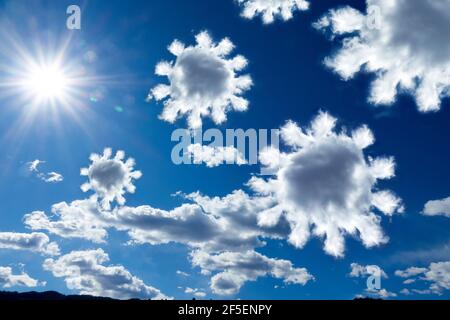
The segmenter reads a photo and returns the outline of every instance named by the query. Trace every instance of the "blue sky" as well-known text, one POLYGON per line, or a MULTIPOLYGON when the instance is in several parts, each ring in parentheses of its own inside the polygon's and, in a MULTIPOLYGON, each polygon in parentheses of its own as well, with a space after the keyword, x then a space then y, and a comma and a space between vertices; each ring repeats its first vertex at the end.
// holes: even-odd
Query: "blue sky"
MULTIPOLYGON (((254 249, 267 257, 292 261, 293 267, 306 268, 315 279, 304 284, 284 284, 283 280, 269 275, 245 282, 238 292, 231 295, 216 294, 211 286, 211 276, 203 274, 190 261, 191 248, 183 243, 126 245, 129 238, 126 232, 109 229, 106 243, 96 243, 80 238, 66 238, 41 230, 59 245, 62 256, 74 250, 103 249, 111 260, 104 265, 123 265, 130 273, 169 296, 180 299, 193 297, 185 288, 196 288, 210 298, 275 299, 350 299, 366 291, 366 276, 349 277, 351 263, 380 266, 389 277, 382 280, 382 287, 400 299, 449 299, 450 291, 441 288, 440 294, 399 293, 404 288, 426 290, 433 283, 420 279, 406 286, 396 272, 413 266, 428 268, 431 263, 450 261, 449 217, 421 215, 426 201, 449 198, 450 162, 449 120, 450 110, 448 98, 440 97, 440 111, 425 113, 418 111, 417 102, 411 94, 399 93, 390 107, 368 103, 371 83, 377 76, 372 72, 359 72, 348 82, 323 64, 324 58, 339 52, 340 34, 333 42, 330 35, 313 28, 312 24, 333 8, 343 8, 348 5, 365 13, 366 7, 364 1, 313 1, 308 11, 296 11, 291 20, 262 24, 260 17, 246 19, 240 16, 241 8, 234 0, 156 1, 79 1, 82 14, 82 30, 66 30, 66 9, 73 1, 33 1, 0 1, 1 46, 0 51, 0 81, 7 84, 15 69, 21 68, 16 49, 21 48, 32 58, 37 57, 39 49, 47 56, 51 56, 70 38, 64 57, 65 64, 87 72, 90 78, 80 85, 76 98, 65 107, 51 106, 47 103, 31 105, 24 92, 11 91, 7 86, 0 86, 0 146, 1 232, 31 233, 22 222, 24 215, 37 210, 49 213, 52 205, 64 201, 69 202, 89 196, 79 188, 88 178, 80 175, 80 168, 88 167, 90 153, 102 154, 104 147, 125 151, 127 157, 133 157, 143 176, 134 182, 136 193, 125 195, 127 207, 147 205, 164 210, 170 210, 188 201, 172 195, 178 191, 189 194, 198 191, 210 197, 223 197, 238 189, 248 190, 243 186, 259 169, 259 165, 224 165, 209 169, 204 165, 173 165, 170 156, 175 143, 169 140, 173 129, 187 127, 184 117, 172 124, 157 118, 163 107, 163 102, 146 101, 149 89, 168 80, 153 73, 159 61, 176 59, 166 48, 175 38, 188 45, 195 45, 195 35, 206 29, 215 41, 228 37, 236 47, 231 56, 241 54, 249 61, 242 73, 251 75, 253 86, 241 95, 250 102, 247 112, 227 112, 227 121, 217 125, 209 118, 203 118, 203 129, 212 128, 278 128, 290 119, 306 128, 321 109, 338 118, 338 126, 354 129, 366 123, 377 140, 364 151, 365 156, 393 156, 396 164, 395 178, 379 182, 378 188, 392 190, 404 202, 405 212, 391 216, 379 214, 383 231, 390 239, 388 243, 367 249, 357 237, 346 235, 345 256, 337 258, 323 252, 323 239, 312 236, 303 248, 296 248, 285 240, 265 239, 266 245, 254 249), (65 179, 57 183, 47 183, 28 168, 28 163, 36 159, 46 161, 39 166, 40 172, 59 172, 65 179), (88 52, 95 53, 96 59, 86 59, 88 52), (188 276, 176 275, 177 269, 186 272, 188 276)), ((0 249, 0 266, 11 266, 15 273, 24 273, 47 284, 33 289, 76 293, 81 290, 67 288, 63 277, 56 277, 42 267, 46 257, 31 250, 0 249)), ((14 286, 10 290, 29 291, 25 286, 14 286)))

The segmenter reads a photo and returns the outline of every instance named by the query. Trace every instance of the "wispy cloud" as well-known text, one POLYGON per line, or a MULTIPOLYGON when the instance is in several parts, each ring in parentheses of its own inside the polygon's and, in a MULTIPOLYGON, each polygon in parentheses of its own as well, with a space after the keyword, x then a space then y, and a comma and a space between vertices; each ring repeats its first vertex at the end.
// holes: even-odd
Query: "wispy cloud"
POLYGON ((63 181, 64 179, 63 175, 59 173, 53 171, 49 172, 42 172, 39 167, 47 162, 37 159, 26 163, 27 170, 41 180, 47 183, 57 183, 63 181))

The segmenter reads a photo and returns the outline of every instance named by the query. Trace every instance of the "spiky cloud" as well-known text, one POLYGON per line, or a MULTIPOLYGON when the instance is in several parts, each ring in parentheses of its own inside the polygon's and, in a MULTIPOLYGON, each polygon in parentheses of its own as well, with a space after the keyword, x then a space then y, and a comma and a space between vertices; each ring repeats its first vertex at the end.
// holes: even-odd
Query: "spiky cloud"
POLYGON ((277 223, 282 216, 286 217, 291 227, 289 242, 299 248, 304 246, 312 234, 324 238, 325 243, 324 248, 327 253, 339 257, 343 256, 345 247, 344 235, 358 236, 366 247, 371 247, 385 243, 389 240, 383 233, 380 224, 381 217, 373 211, 376 210, 388 216, 404 211, 400 200, 390 191, 377 189, 377 181, 394 177, 394 159, 386 157, 372 158, 365 155, 364 150, 374 143, 374 136, 368 127, 363 126, 355 130, 349 135, 345 131, 337 132, 335 128, 337 119, 322 111, 312 122, 311 126, 304 130, 293 122, 288 122, 281 129, 281 139, 290 149, 289 153, 270 149, 262 152, 261 160, 263 164, 274 170, 274 177, 266 179, 254 177, 248 183, 257 193, 275 199, 275 205, 259 214, 259 225, 268 227, 277 223))
POLYGON ((173 62, 163 61, 157 64, 155 73, 160 76, 168 76, 170 85, 160 84, 151 89, 148 99, 164 100, 164 107, 160 119, 173 123, 180 117, 187 117, 189 128, 198 128, 202 126, 202 118, 208 116, 217 124, 223 123, 226 119, 227 112, 231 110, 238 111, 245 111, 248 107, 248 101, 240 96, 251 87, 252 81, 250 75, 236 75, 247 66, 247 60, 239 54, 233 58, 227 58, 234 48, 233 43, 226 37, 218 43, 214 43, 208 32, 204 31, 196 36, 196 45, 187 47, 176 39, 167 49, 177 58, 173 62))
POLYGON ((376 74, 376 78, 371 86, 369 101, 377 105, 390 105, 394 103, 398 93, 407 92, 414 96, 418 109, 423 112, 439 110, 442 99, 450 95, 450 41, 448 41, 448 31, 450 27, 449 0, 436 1, 432 0, 367 0, 367 12, 365 13, 348 6, 331 10, 314 24, 316 28, 329 31, 333 35, 343 39, 342 46, 335 55, 325 59, 325 65, 338 73, 345 81, 353 78, 357 73, 365 71, 376 74))
POLYGON ((95 195, 99 198, 104 209, 109 209, 111 202, 115 201, 121 205, 125 204, 124 194, 127 192, 131 193, 135 192, 134 180, 139 179, 142 175, 140 171, 134 171, 135 162, 133 158, 129 158, 124 162, 125 153, 119 150, 113 158, 111 148, 105 148, 103 155, 95 154, 90 155, 91 165, 87 168, 82 168, 80 174, 88 177, 89 181, 83 184, 80 188, 85 192, 91 190, 95 192, 95 195))
POLYGON ((287 21, 293 18, 293 13, 297 11, 303 11, 308 10, 309 6, 309 2, 304 0, 236 0, 243 8, 241 15, 245 18, 252 19, 256 16, 261 16, 264 24, 270 24, 274 22, 276 18, 280 18, 284 21, 287 21))

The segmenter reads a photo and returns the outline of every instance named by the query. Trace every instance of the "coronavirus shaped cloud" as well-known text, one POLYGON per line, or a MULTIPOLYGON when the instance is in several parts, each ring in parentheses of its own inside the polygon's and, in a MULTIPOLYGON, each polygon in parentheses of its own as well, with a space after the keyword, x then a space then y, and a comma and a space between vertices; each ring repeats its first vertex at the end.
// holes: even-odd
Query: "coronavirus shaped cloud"
POLYGON ((260 15, 262 18, 264 24, 269 24, 274 22, 275 18, 280 18, 284 21, 292 19, 294 11, 303 11, 308 10, 309 6, 309 2, 304 0, 236 0, 243 8, 241 15, 245 18, 252 19, 256 16, 260 15))
POLYGON ((367 12, 363 13, 351 7, 346 6, 329 12, 314 24, 316 28, 331 32, 332 38, 343 39, 342 46, 335 55, 325 59, 325 64, 337 73, 345 80, 351 79, 359 72, 363 71, 374 73, 376 77, 371 86, 369 101, 377 105, 390 105, 394 103, 398 93, 407 92, 414 96, 418 109, 423 112, 440 110, 441 100, 450 95, 450 43, 448 33, 450 26, 449 0, 436 1, 430 0, 367 0, 367 12))
POLYGON ((274 176, 267 179, 253 177, 248 184, 255 192, 275 199, 275 205, 259 213, 259 224, 266 227, 276 224, 283 215, 292 227, 288 240, 297 248, 303 247, 312 234, 326 239, 324 248, 327 253, 337 257, 343 256, 345 247, 344 235, 351 235, 360 238, 366 247, 371 247, 385 243, 388 239, 383 233, 380 223, 381 217, 376 211, 389 216, 404 211, 400 200, 392 192, 377 189, 377 181, 394 177, 394 159, 386 157, 374 158, 365 156, 364 150, 374 143, 374 136, 368 127, 362 126, 348 135, 345 130, 339 132, 335 131, 336 119, 322 111, 312 122, 311 126, 305 130, 293 122, 288 122, 281 129, 281 137, 289 152, 282 152, 272 149, 261 152, 260 161, 274 171, 274 176))
POLYGON ((135 193, 135 187, 132 180, 139 179, 143 174, 139 171, 134 171, 135 162, 133 158, 129 158, 124 162, 125 153, 119 150, 113 158, 111 148, 105 148, 103 155, 95 154, 91 154, 90 159, 92 163, 88 168, 82 168, 80 172, 82 176, 87 176, 89 180, 80 187, 85 192, 91 190, 95 192, 95 196, 100 200, 101 204, 104 209, 110 209, 111 202, 115 201, 121 205, 125 204, 124 194, 127 192, 131 193, 135 193))
POLYGON ((227 58, 234 48, 233 43, 226 37, 218 43, 214 43, 208 32, 204 31, 196 36, 196 45, 187 47, 177 39, 167 48, 177 58, 173 62, 163 61, 157 64, 155 73, 160 76, 167 76, 170 84, 160 84, 151 89, 148 99, 164 100, 164 107, 160 118, 171 123, 184 116, 187 118, 189 128, 198 128, 202 126, 202 118, 209 116, 217 124, 223 123, 226 119, 227 112, 231 110, 244 111, 248 108, 248 101, 240 96, 253 85, 250 75, 237 75, 238 72, 245 68, 248 62, 243 56, 239 55, 232 58, 227 58))

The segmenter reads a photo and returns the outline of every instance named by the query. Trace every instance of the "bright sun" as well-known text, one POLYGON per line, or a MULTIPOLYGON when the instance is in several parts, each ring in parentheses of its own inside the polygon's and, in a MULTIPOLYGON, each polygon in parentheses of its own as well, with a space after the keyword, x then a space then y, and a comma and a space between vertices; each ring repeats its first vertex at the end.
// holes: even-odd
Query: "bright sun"
POLYGON ((24 84, 31 94, 40 101, 57 100, 63 99, 69 87, 69 79, 58 65, 54 64, 50 65, 37 66, 30 70, 27 78, 24 84))

